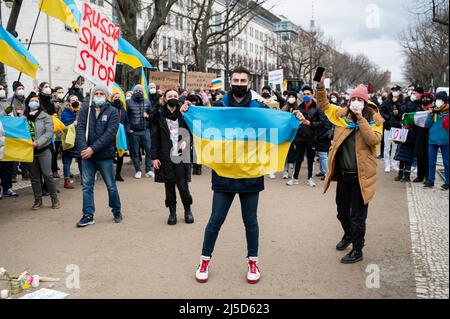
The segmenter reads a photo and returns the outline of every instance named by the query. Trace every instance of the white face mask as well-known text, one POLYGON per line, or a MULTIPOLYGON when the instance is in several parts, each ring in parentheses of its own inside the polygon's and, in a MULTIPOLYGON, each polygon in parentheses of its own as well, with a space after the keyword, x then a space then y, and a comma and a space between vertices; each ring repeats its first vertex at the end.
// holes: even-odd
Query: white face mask
POLYGON ((437 108, 439 108, 443 106, 445 104, 444 101, 439 99, 440 100, 436 100, 435 104, 437 108))
POLYGON ((51 92, 51 88, 49 87, 47 87, 43 89, 42 92, 47 95, 49 95, 53 92, 51 92))
POLYGON ((354 113, 356 113, 357 110, 361 110, 362 111, 364 109, 365 105, 363 101, 355 100, 356 101, 352 101, 350 105, 350 110, 354 113))
POLYGON ((289 98, 288 101, 288 103, 292 105, 295 104, 296 100, 296 98, 289 98))
POLYGON ((24 96, 24 91, 25 90, 21 89, 17 91, 16 94, 17 96, 22 97, 24 96))
POLYGON ((414 94, 410 96, 410 100, 413 102, 417 100, 416 94, 415 96, 414 94))
POLYGON ((152 88, 149 90, 150 94, 156 94, 156 89, 152 88))
POLYGON ((58 99, 61 100, 64 98, 64 93, 59 93, 57 96, 58 99))
POLYGON ((331 102, 335 104, 336 104, 338 100, 336 99, 338 98, 333 97, 332 99, 331 97, 331 102))
POLYGON ((0 90, 0 98, 5 98, 6 96, 6 91, 4 90, 0 90))
POLYGON ((397 91, 393 91, 395 92, 392 92, 393 97, 399 97, 400 93, 397 91))

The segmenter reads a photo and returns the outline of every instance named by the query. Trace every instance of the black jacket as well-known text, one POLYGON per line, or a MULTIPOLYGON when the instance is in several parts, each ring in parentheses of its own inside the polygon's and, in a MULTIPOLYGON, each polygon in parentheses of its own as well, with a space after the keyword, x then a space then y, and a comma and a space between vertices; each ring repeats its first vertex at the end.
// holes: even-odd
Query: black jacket
MULTIPOLYGON (((214 170, 212 173, 212 187, 213 191, 222 192, 240 193, 259 192, 264 190, 264 176, 258 178, 240 179, 235 179, 223 177, 219 176, 214 170)), ((227 106, 244 107, 256 106, 261 107, 266 107, 265 105, 256 101, 251 99, 251 92, 249 91, 245 99, 244 98, 245 104, 238 104, 231 95, 225 95, 223 101, 227 106)))
POLYGON ((392 128, 401 128, 402 111, 404 111, 404 103, 400 100, 399 100, 395 102, 393 101, 391 96, 382 104, 380 112, 385 121, 384 125, 384 129, 386 130, 390 130, 392 128), (399 111, 399 115, 394 115, 393 113, 394 107, 399 111))
POLYGON ((125 130, 128 134, 130 129, 129 127, 129 123, 128 114, 124 107, 123 103, 119 100, 120 101, 120 105, 117 106, 113 104, 111 105, 118 111, 119 115, 119 123, 124 125, 125 129, 125 130))
POLYGON ((306 143, 314 147, 316 147, 318 143, 319 135, 323 134, 322 130, 329 122, 327 118, 323 112, 319 110, 317 106, 315 101, 313 100, 307 111, 305 103, 303 103, 299 107, 300 112, 304 115, 305 118, 311 122, 311 126, 301 125, 298 131, 295 140, 296 145, 300 142, 306 143))
MULTIPOLYGON (((161 183, 170 182, 176 182, 175 165, 182 165, 185 173, 185 178, 189 183, 191 180, 191 171, 192 169, 190 161, 174 164, 171 158, 172 142, 168 125, 167 124, 167 118, 164 114, 168 107, 165 105, 159 108, 152 118, 151 133, 151 151, 152 159, 154 160, 158 159, 161 163, 161 167, 157 170, 155 170, 155 182, 161 183)), ((177 112, 178 116, 177 117, 180 129, 184 129, 188 130, 187 126, 178 108, 177 112)), ((192 139, 191 137, 186 149, 189 157, 190 157, 190 151, 192 144, 192 139)), ((179 134, 179 143, 183 137, 179 134)))
POLYGON ((145 131, 148 127, 148 121, 143 117, 144 112, 150 115, 151 113, 151 105, 149 101, 145 99, 138 100, 133 94, 133 97, 127 101, 127 110, 129 122, 129 126, 130 130, 135 131, 145 131))
POLYGON ((88 107, 86 106, 81 109, 76 130, 76 142, 79 152, 89 147, 90 147, 95 151, 91 158, 93 160, 106 160, 114 158, 116 146, 116 139, 119 123, 119 114, 116 108, 114 108, 109 102, 101 108, 99 115, 96 119, 95 114, 95 105, 88 107), (89 115, 89 131, 88 140, 86 143, 86 132, 89 107, 90 108, 91 111, 89 115))
POLYGON ((52 100, 52 96, 48 96, 41 93, 39 93, 39 97, 41 104, 42 107, 45 112, 51 116, 52 115, 56 113, 56 111, 52 100))
POLYGON ((406 140, 405 143, 398 143, 398 145, 396 153, 394 159, 398 161, 402 161, 410 163, 412 163, 414 159, 414 147, 415 135, 415 131, 412 127, 408 127, 408 135, 406 140))

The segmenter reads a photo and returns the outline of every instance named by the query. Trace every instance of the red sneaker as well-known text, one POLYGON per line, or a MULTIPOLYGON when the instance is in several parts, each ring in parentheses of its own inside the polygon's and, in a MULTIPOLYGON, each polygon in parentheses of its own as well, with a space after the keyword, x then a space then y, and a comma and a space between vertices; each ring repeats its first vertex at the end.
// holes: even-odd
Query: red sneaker
POLYGON ((208 273, 209 265, 211 257, 209 257, 201 256, 201 260, 198 268, 196 272, 196 278, 197 282, 202 283, 206 283, 208 280, 208 273))
POLYGON ((69 189, 74 189, 74 186, 71 184, 70 179, 70 178, 66 179, 65 178, 64 184, 64 188, 69 189))
POLYGON ((259 282, 261 274, 260 276, 260 274, 258 266, 257 267, 258 261, 258 257, 249 257, 248 260, 248 265, 247 282, 251 284, 255 284, 259 282))

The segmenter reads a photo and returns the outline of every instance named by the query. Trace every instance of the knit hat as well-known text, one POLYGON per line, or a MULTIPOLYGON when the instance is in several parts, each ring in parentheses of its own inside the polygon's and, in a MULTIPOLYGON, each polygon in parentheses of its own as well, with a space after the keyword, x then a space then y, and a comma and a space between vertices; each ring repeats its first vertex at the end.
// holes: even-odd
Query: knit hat
POLYGON ((262 91, 267 90, 270 92, 272 92, 272 88, 269 86, 264 86, 262 89, 262 91))
POLYGON ((24 87, 22 83, 19 81, 14 81, 12 87, 14 92, 15 91, 16 91, 19 86, 20 86, 24 87))
POLYGON ((438 99, 442 100, 446 103, 448 103, 448 96, 446 92, 445 91, 441 91, 436 94, 435 99, 438 100, 438 99))
POLYGON ((106 97, 110 96, 109 95, 109 91, 108 87, 104 86, 106 85, 99 84, 94 87, 93 94, 95 95, 96 92, 100 90, 101 91, 105 94, 106 97))
POLYGON ((137 93, 136 92, 138 89, 142 91, 143 92, 145 91, 143 86, 139 84, 135 85, 133 89, 133 93, 137 93))
POLYGON ((413 90, 416 92, 420 94, 424 94, 424 90, 423 87, 417 87, 413 90))
POLYGON ((353 90, 351 94, 351 98, 357 97, 363 99, 367 104, 368 100, 368 90, 366 86, 362 84, 359 84, 357 88, 353 90))
POLYGON ((292 96, 296 98, 298 97, 296 92, 294 91, 289 91, 287 95, 287 97, 292 96))
POLYGON ((434 101, 434 96, 431 92, 427 92, 422 95, 422 99, 426 99, 427 98, 431 100, 432 101, 434 101))

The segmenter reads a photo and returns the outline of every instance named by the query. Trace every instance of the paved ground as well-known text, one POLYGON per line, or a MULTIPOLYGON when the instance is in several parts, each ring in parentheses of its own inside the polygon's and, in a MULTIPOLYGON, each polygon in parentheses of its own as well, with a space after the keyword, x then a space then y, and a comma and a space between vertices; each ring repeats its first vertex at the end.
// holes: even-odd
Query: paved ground
MULTIPOLYGON (((79 230, 74 226, 81 214, 81 195, 79 183, 74 190, 61 189, 62 209, 50 210, 50 199, 45 199, 46 208, 36 212, 28 210, 32 203, 32 193, 30 187, 19 190, 20 198, 0 200, 0 264, 12 273, 19 273, 25 270, 42 275, 56 276, 62 279, 54 288, 69 293, 71 298, 416 298, 417 293, 422 297, 445 297, 445 287, 448 295, 448 272, 446 278, 442 273, 448 266, 448 206, 435 206, 439 212, 432 221, 417 227, 418 237, 413 237, 413 254, 411 246, 410 216, 416 215, 419 220, 430 218, 416 212, 410 204, 417 198, 415 191, 406 192, 406 185, 392 182, 393 176, 384 174, 380 164, 378 194, 369 207, 368 228, 364 261, 354 265, 342 265, 338 260, 344 255, 333 248, 342 235, 337 221, 334 201, 335 187, 323 196, 321 181, 318 188, 312 189, 303 184, 289 189, 281 179, 266 181, 266 190, 261 194, 259 214, 260 228, 260 252, 262 279, 258 285, 248 285, 245 280, 245 237, 238 201, 234 203, 218 240, 210 271, 210 281, 206 284, 196 284, 194 275, 200 254, 204 228, 209 218, 212 193, 210 189, 210 172, 206 169, 203 176, 193 178, 191 185, 194 201, 193 211, 196 221, 194 225, 185 225, 181 217, 179 224, 173 227, 166 225, 167 213, 164 203, 164 188, 150 179, 132 180, 132 165, 124 165, 126 182, 119 185, 125 219, 122 224, 114 224, 107 203, 106 189, 100 179, 96 189, 96 224, 79 230), (68 275, 66 267, 73 264, 80 268, 80 289, 70 289, 64 284, 68 275), (416 280, 426 280, 427 293, 416 289, 416 280), (422 235, 425 226, 428 232, 437 232, 441 237, 422 235), (440 259, 436 263, 433 258, 435 250, 440 259), (430 241, 439 244, 438 248, 430 246, 430 241), (432 255, 424 259, 423 250, 432 255), (439 270, 431 267, 438 262, 439 270), (447 247, 447 261, 443 258, 447 247), (377 286, 378 269, 380 281, 377 286), (422 277, 417 275, 422 270, 422 277)), ((435 189, 436 200, 449 195, 435 189)), ((433 197, 428 196, 427 207, 435 205, 433 197)), ((305 180, 303 168, 300 177, 305 180)))

